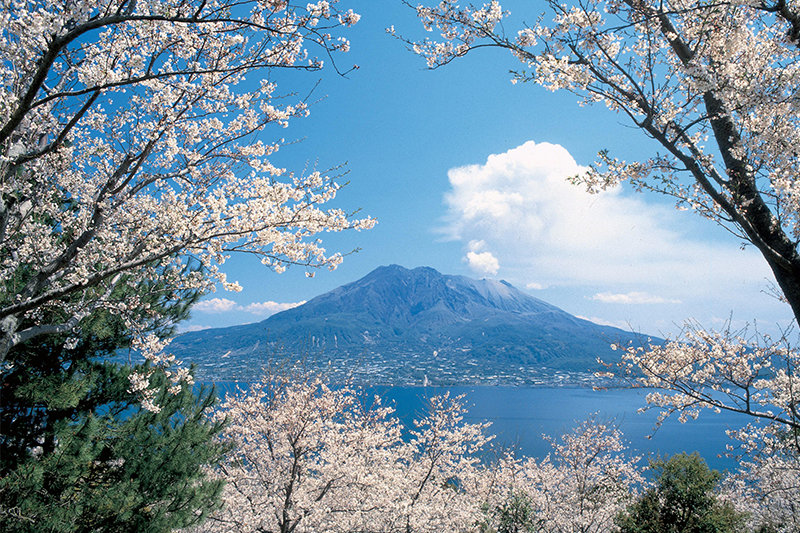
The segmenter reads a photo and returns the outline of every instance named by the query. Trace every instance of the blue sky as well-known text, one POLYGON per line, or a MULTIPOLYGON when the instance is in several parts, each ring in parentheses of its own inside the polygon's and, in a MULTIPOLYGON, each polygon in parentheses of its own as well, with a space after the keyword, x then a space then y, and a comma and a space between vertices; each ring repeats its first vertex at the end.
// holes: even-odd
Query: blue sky
MULTIPOLYGON (((789 323, 790 309, 767 294, 772 277, 760 255, 708 220, 675 209, 671 200, 622 188, 592 197, 563 179, 594 161, 598 150, 608 149, 612 156, 633 161, 656 151, 655 144, 625 122, 625 118, 601 107, 580 107, 569 92, 553 93, 532 84, 511 84, 509 71, 521 66, 510 54, 490 49, 479 50, 434 72, 384 30, 393 24, 400 34, 412 37, 424 34, 412 11, 397 0, 343 0, 340 6, 363 15, 359 23, 344 34, 351 40, 351 51, 335 59, 343 72, 356 63, 360 68, 342 79, 330 67, 319 73, 278 72, 273 77, 282 93, 307 94, 319 80, 309 118, 293 121, 288 128, 264 132, 266 137, 303 141, 283 148, 272 161, 297 173, 315 164, 320 170, 347 163, 349 184, 340 193, 334 205, 378 218, 378 226, 368 231, 322 236, 330 252, 361 248, 332 273, 322 269, 309 279, 301 267, 279 275, 268 270, 252 257, 234 257, 223 266, 230 280, 238 280, 245 290, 237 294, 220 290, 203 298, 182 330, 226 326, 263 320, 272 313, 360 278, 378 266, 395 263, 406 267, 429 266, 448 274, 505 279, 518 288, 578 316, 650 334, 675 334, 684 320, 691 317, 707 327, 719 327, 731 316, 735 324, 756 321, 760 330, 773 332, 789 323)), ((545 11, 544 2, 502 2, 512 12, 506 27, 512 32, 545 11)))

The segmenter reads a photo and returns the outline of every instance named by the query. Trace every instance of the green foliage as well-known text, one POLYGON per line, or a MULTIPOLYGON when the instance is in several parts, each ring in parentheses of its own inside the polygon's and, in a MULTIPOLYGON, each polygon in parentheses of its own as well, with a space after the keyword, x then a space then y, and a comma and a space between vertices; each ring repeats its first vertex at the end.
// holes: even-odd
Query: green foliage
MULTIPOLYGON (((221 446, 210 442, 220 427, 207 421, 204 415, 216 399, 211 389, 194 394, 189 386, 177 395, 167 393, 168 383, 162 376, 159 399, 163 408, 158 414, 135 407, 121 415, 117 412, 103 414, 101 409, 84 413, 75 420, 60 420, 52 430, 55 442, 51 449, 34 448, 11 469, 4 471, 0 484, 3 514, 0 518, 0 530, 11 532, 55 531, 64 532, 113 531, 146 532, 168 531, 196 523, 206 511, 216 507, 221 486, 219 482, 205 480, 203 465, 215 462, 223 451, 221 446)), ((115 377, 127 379, 127 368, 116 368, 115 377)))
MULTIPOLYGON (((130 347, 131 337, 122 318, 101 308, 82 321, 78 335, 47 335, 11 349, 0 371, 2 382, 0 389, 0 450, 0 472, 4 472, 29 455, 30 451, 41 447, 47 454, 53 451, 56 429, 65 423, 75 422, 85 414, 103 408, 109 416, 118 416, 137 401, 128 391, 127 377, 134 368, 115 365, 107 362, 114 354, 130 347)), ((149 307, 148 331, 160 336, 174 334, 174 324, 187 317, 190 305, 196 301, 198 294, 191 292, 172 293, 155 284, 141 284, 135 289, 121 283, 114 293, 117 300, 137 298, 149 307)), ((57 309, 50 314, 58 314, 64 312, 57 309)), ((137 316, 137 322, 145 317, 137 316)))
POLYGON ((657 473, 655 486, 646 491, 641 497, 616 519, 616 523, 622 533, 731 533, 742 531, 745 516, 736 512, 729 503, 720 502, 715 491, 721 478, 718 471, 709 469, 704 460, 696 453, 689 455, 683 453, 674 455, 667 460, 659 458, 650 461, 650 469, 657 473))
POLYGON ((534 531, 537 523, 531 500, 524 492, 513 491, 507 500, 485 511, 486 516, 483 522, 479 524, 479 533, 525 533, 534 531))
MULTIPOLYGON (((213 389, 193 390, 186 382, 178 395, 169 393, 169 379, 157 369, 153 382, 162 410, 156 414, 142 409, 137 396, 129 392, 131 371, 148 372, 148 365, 119 364, 108 360, 116 351, 130 346, 130 336, 121 317, 99 310, 82 322, 77 344, 66 335, 50 335, 14 348, 0 372, 0 530, 10 532, 79 532, 100 531, 159 532, 192 525, 217 506, 222 483, 206 479, 203 466, 215 463, 225 450, 223 445, 213 442, 222 427, 206 418, 216 399, 213 389)), ((185 317, 197 294, 169 294, 153 286, 141 286, 135 291, 154 311, 148 330, 161 335, 169 334, 175 322, 185 317)))

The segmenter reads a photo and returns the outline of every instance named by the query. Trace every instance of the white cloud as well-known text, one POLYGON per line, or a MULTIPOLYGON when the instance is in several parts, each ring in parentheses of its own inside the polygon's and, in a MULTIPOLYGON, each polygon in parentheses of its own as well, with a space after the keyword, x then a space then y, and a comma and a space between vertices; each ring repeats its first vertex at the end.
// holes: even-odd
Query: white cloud
POLYGON ((306 302, 305 300, 298 302, 281 303, 270 301, 250 304, 243 308, 244 310, 255 315, 265 316, 269 316, 282 311, 300 306, 306 302))
POLYGON ((502 154, 490 155, 485 164, 453 168, 448 173, 451 189, 444 197, 451 213, 444 230, 451 238, 488 248, 507 273, 512 268, 519 278, 534 278, 543 286, 620 283, 643 288, 655 284, 685 285, 693 290, 714 271, 713 277, 723 281, 753 279, 753 271, 769 275, 757 254, 741 253, 736 243, 722 245, 693 239, 679 231, 694 214, 677 211, 671 206, 646 203, 645 195, 624 195, 620 187, 592 195, 579 186, 568 183, 567 178, 584 171, 563 147, 547 143, 535 143, 531 141, 502 154))
POLYGON ((490 252, 480 252, 487 246, 484 240, 471 240, 468 244, 469 251, 463 259, 467 262, 470 268, 474 271, 483 274, 489 274, 496 275, 499 269, 499 262, 495 256, 490 252))
POLYGON ((474 252, 479 252, 483 249, 485 248, 486 244, 484 240, 472 240, 468 243, 468 247, 469 251, 474 252))
POLYGON ((542 290, 547 288, 547 286, 536 282, 530 282, 526 284, 526 288, 532 290, 542 290))
POLYGON ((499 267, 499 260, 490 252, 475 253, 471 251, 467 253, 465 258, 470 268, 477 272, 487 274, 497 274, 499 267))
POLYGON ((576 317, 581 319, 586 320, 599 325, 615 327, 627 331, 631 330, 630 324, 624 321, 610 321, 602 318, 594 317, 588 317, 576 315, 576 317))
POLYGON ((200 325, 194 324, 196 325, 191 325, 184 327, 179 326, 179 332, 183 333, 201 331, 207 329, 209 329, 213 326, 204 325, 200 325))
POLYGON ((759 293, 773 276, 753 246, 741 251, 738 240, 717 237, 715 225, 690 212, 680 211, 648 194, 637 194, 620 187, 592 195, 566 179, 585 171, 563 147, 553 144, 528 142, 505 153, 490 155, 485 163, 453 168, 448 173, 450 189, 444 196, 448 211, 442 232, 451 239, 466 243, 466 261, 471 268, 489 273, 502 265, 504 278, 521 286, 534 279, 528 289, 549 288, 548 297, 569 311, 592 317, 608 313, 606 320, 633 321, 636 328, 668 328, 688 317, 702 318, 743 309, 748 319, 779 316, 774 303, 759 293), (684 303, 680 308, 653 305, 638 307, 635 313, 628 307, 603 305, 607 302, 684 303))
POLYGON ((667 299, 649 294, 645 292, 631 292, 624 294, 615 294, 608 292, 594 294, 591 299, 600 301, 604 303, 625 304, 660 304, 664 303, 681 304, 681 300, 667 299))
POLYGON ((218 313, 222 313, 240 310, 241 308, 237 303, 231 300, 222 298, 212 298, 212 299, 200 301, 194 305, 192 309, 199 312, 213 314, 218 313))
POLYGON ((305 301, 297 302, 280 303, 272 301, 253 303, 243 306, 231 300, 222 298, 214 298, 201 301, 194 305, 192 309, 199 312, 204 313, 213 314, 235 312, 244 312, 260 316, 270 316, 281 311, 293 308, 306 303, 305 301))

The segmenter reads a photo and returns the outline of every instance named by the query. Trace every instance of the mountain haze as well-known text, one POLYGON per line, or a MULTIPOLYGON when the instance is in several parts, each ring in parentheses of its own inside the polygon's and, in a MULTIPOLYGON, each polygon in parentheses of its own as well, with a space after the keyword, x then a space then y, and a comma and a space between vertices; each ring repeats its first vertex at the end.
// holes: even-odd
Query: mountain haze
POLYGON ((200 374, 229 379, 250 379, 267 360, 290 356, 324 364, 335 374, 351 371, 377 383, 536 383, 564 379, 585 381, 598 366, 597 358, 614 359, 609 343, 634 339, 631 333, 578 318, 554 306, 520 291, 507 282, 446 275, 426 266, 410 270, 397 265, 378 268, 363 278, 319 296, 298 307, 278 313, 260 323, 188 333, 177 338, 170 348, 183 359, 199 363, 200 374))

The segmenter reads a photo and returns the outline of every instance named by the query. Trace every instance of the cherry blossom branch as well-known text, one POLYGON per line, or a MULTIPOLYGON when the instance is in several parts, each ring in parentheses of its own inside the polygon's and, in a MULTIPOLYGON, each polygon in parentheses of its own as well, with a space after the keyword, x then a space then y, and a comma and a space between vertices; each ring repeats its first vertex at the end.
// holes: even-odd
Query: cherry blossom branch
MULTIPOLYGON (((121 274, 146 281, 160 280, 178 289, 211 290, 217 281, 233 291, 241 288, 218 269, 229 252, 254 254, 278 273, 290 264, 335 268, 343 255, 328 255, 313 236, 322 231, 369 228, 373 219, 352 220, 353 214, 320 207, 334 198, 339 189, 333 178, 319 174, 278 180, 287 171, 273 166, 268 159, 284 142, 266 144, 258 138, 269 124, 287 125, 289 119, 307 115, 306 103, 275 105, 275 82, 245 83, 244 76, 257 71, 288 68, 318 70, 322 63, 308 56, 306 45, 321 47, 326 54, 347 51, 347 40, 336 40, 329 32, 355 24, 359 15, 337 9, 335 0, 299 5, 282 0, 210 3, 202 1, 172 3, 168 0, 137 2, 106 0, 99 2, 36 5, 5 11, 3 59, 0 123, 0 279, 8 280, 0 297, 0 362, 14 345, 36 335, 62 332, 62 325, 39 322, 42 309, 61 308, 72 324, 97 308, 114 303, 94 288, 121 274), (184 278, 179 274, 182 257, 196 256, 204 268, 184 278)), ((134 389, 146 391, 146 380, 135 378, 134 389)), ((141 339, 151 350, 159 344, 141 339)))

